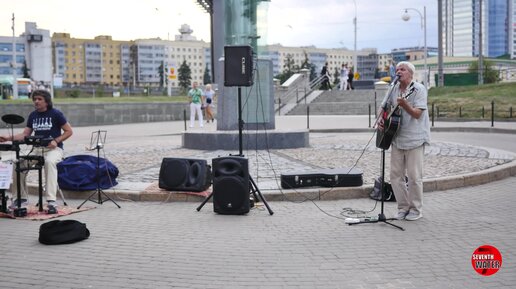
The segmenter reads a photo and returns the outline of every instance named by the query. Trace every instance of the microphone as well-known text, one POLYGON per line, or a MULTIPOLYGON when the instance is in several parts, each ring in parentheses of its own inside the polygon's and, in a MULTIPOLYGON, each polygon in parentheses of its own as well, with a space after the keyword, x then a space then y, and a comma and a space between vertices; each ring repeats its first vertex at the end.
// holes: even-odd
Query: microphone
POLYGON ((401 76, 402 75, 397 74, 394 79, 395 80, 391 81, 391 86, 392 86, 396 85, 399 80, 401 76))

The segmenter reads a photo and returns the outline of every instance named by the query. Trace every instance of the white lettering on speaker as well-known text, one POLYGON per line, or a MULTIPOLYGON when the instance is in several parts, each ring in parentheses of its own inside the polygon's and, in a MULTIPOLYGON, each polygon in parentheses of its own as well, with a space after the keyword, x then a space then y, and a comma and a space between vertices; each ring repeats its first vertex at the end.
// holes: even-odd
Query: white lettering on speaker
POLYGON ((244 75, 245 75, 245 69, 246 61, 245 57, 242 57, 241 65, 242 63, 241 70, 241 74, 244 75))

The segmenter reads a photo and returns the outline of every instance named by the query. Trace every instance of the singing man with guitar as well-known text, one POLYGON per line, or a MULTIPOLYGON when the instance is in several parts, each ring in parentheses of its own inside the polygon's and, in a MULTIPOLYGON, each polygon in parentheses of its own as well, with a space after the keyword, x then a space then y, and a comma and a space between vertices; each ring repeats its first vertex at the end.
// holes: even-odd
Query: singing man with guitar
POLYGON ((430 126, 427 105, 427 90, 425 86, 412 80, 415 70, 414 64, 403 60, 396 65, 396 78, 392 84, 391 91, 382 102, 378 124, 379 133, 392 136, 382 148, 389 148, 392 139, 390 170, 390 179, 397 202, 398 212, 394 217, 400 220, 404 219, 412 221, 422 218, 423 190, 423 175, 424 147, 430 143, 430 126), (405 181, 408 176, 408 183, 405 181))

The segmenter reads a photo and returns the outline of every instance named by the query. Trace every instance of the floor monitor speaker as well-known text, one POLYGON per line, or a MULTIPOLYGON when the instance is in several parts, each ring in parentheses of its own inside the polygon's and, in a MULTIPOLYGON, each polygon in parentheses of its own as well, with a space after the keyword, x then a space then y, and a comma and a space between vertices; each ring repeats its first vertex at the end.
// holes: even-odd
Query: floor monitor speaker
POLYGON ((207 190, 211 183, 211 167, 208 165, 206 160, 198 159, 170 158, 163 158, 159 175, 159 188, 177 191, 188 191, 199 192, 207 190))
POLYGON ((224 86, 244 86, 248 87, 253 85, 253 63, 252 46, 224 46, 224 86))
POLYGON ((213 200, 214 210, 216 213, 230 215, 237 215, 249 213, 250 208, 250 185, 248 165, 248 159, 240 156, 232 156, 228 157, 221 157, 212 159, 213 175, 213 200))

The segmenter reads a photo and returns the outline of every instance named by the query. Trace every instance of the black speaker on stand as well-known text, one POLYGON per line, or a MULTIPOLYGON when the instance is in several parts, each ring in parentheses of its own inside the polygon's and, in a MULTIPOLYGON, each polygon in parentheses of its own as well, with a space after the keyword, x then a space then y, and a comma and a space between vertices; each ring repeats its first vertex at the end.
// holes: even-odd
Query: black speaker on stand
POLYGON ((264 203, 270 215, 274 214, 254 181, 249 174, 247 158, 244 158, 243 151, 242 131, 244 124, 242 116, 241 86, 253 86, 253 54, 251 46, 224 46, 225 59, 224 63, 224 86, 238 86, 238 117, 239 139, 239 154, 235 156, 216 158, 212 160, 213 172, 213 192, 197 207, 197 211, 200 211, 207 201, 213 196, 214 211, 221 214, 246 214, 250 208, 250 195, 252 192, 255 202, 260 200, 264 203))

